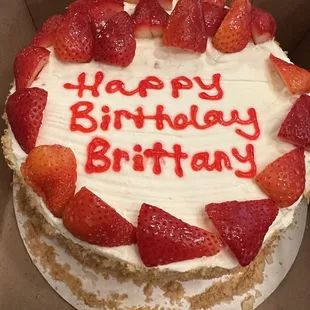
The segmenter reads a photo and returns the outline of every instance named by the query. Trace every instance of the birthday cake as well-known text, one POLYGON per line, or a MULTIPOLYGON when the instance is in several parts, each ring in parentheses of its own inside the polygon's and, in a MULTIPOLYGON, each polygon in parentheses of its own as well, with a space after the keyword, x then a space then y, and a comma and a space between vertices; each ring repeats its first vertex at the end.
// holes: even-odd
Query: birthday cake
POLYGON ((2 140, 6 159, 15 174, 14 182, 22 188, 25 201, 39 217, 46 233, 62 240, 81 262, 109 272, 118 278, 166 283, 173 280, 212 279, 228 274, 237 274, 264 258, 261 253, 270 253, 280 232, 292 224, 296 210, 305 192, 306 167, 305 150, 310 149, 310 98, 306 95, 310 90, 310 73, 292 64, 274 39, 276 27, 274 19, 269 13, 252 7, 248 0, 235 0, 230 8, 224 7, 225 1, 182 0, 178 2, 141 0, 138 5, 125 3, 120 0, 78 0, 67 7, 65 16, 57 15, 48 19, 31 43, 17 55, 14 66, 15 83, 7 100, 5 115, 8 127, 2 140))

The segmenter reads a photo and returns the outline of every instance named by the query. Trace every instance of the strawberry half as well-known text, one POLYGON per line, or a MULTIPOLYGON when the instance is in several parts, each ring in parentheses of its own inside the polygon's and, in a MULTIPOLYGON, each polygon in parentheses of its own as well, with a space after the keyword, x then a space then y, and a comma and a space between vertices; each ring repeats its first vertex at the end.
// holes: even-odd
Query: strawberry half
POLYGON ((207 44, 207 38, 204 24, 204 20, 203 16, 202 7, 200 0, 179 0, 176 5, 173 11, 168 20, 168 24, 164 32, 163 37, 163 41, 164 45, 169 46, 190 50, 201 53, 205 52, 207 44))
POLYGON ((262 246, 264 238, 269 228, 277 216, 278 212, 278 207, 272 200, 268 199, 258 200, 240 202, 234 201, 219 203, 213 203, 206 206, 206 211, 208 216, 212 221, 222 237, 224 241, 229 247, 236 257, 242 267, 249 265, 255 258, 259 252, 262 246))
POLYGON ((273 16, 268 12, 264 10, 257 8, 253 8, 252 13, 252 20, 251 27, 252 37, 255 44, 260 44, 265 42, 270 41, 275 37, 276 29, 276 22, 273 16))
POLYGON ((113 16, 107 23, 103 29, 98 34, 95 39, 94 52, 94 59, 97 61, 113 65, 119 65, 117 66, 127 67, 132 61, 135 55, 136 45, 136 41, 133 34, 133 30, 134 26, 133 22, 131 18, 127 12, 122 11, 113 16))
POLYGON ((168 213, 156 207, 151 206, 147 204, 143 204, 138 218, 137 235, 137 243, 141 258, 144 263, 147 267, 153 267, 161 265, 165 265, 170 263, 208 256, 212 256, 217 254, 222 249, 223 245, 221 239, 209 232, 197 227, 187 224, 168 213))
POLYGON ((232 5, 232 6, 215 35, 213 39, 213 44, 215 48, 224 53, 235 53, 240 51, 244 49, 247 45, 251 37, 251 12, 252 8, 251 3, 247 0, 235 0, 232 5))
POLYGON ((56 32, 57 29, 62 22, 64 18, 62 15, 54 15, 45 21, 40 30, 39 30, 34 38, 31 43, 31 46, 38 46, 47 48, 53 45, 53 43, 56 32))
POLYGON ((21 50, 17 55, 15 59, 14 66, 14 72, 16 85, 16 89, 29 88, 39 73, 49 60, 50 51, 42 47, 29 46, 21 50))
POLYGON ((228 9, 227 9, 223 7, 211 4, 208 2, 204 2, 206 3, 202 3, 205 25, 206 33, 207 37, 213 37, 217 31, 228 12, 228 9))
POLYGON ((26 182, 40 198, 41 196, 47 207, 55 217, 62 217, 63 211, 73 197, 75 192, 77 176, 77 166, 75 156, 71 149, 60 145, 43 145, 35 148, 31 151, 26 160, 21 167, 21 172, 26 182))
POLYGON ((304 69, 293 64, 287 62, 271 54, 270 57, 271 62, 276 69, 286 86, 292 94, 301 94, 310 92, 310 72, 304 69))
POLYGON ((54 42, 54 47, 56 56, 61 60, 65 62, 72 62, 83 63, 90 62, 92 58, 93 38, 90 24, 87 16, 77 13, 73 14, 73 13, 66 16, 64 20, 57 29, 54 42))
POLYGON ((97 196, 85 187, 83 187, 73 198, 63 212, 63 224, 71 234, 81 240, 91 244, 108 247, 113 247, 132 244, 136 243, 136 231, 135 227, 97 196))
POLYGON ((42 123, 43 113, 46 106, 48 93, 45 90, 38 88, 19 89, 8 98, 6 106, 6 110, 7 118, 15 138, 23 150, 28 154, 35 146, 40 128, 42 123))
MULTIPOLYGON (((173 0, 158 0, 159 3, 163 9, 168 10, 168 11, 172 9, 173 0)), ((136 4, 140 3, 139 2, 139 0, 125 0, 125 2, 136 4)))
POLYGON ((219 7, 223 8, 225 5, 226 4, 226 0, 202 0, 202 3, 207 3, 218 6, 219 7))
POLYGON ((278 137, 282 139, 299 147, 301 147, 309 151, 310 151, 310 97, 306 95, 302 95, 296 102, 293 107, 288 114, 286 118, 282 124, 279 132, 278 137))
POLYGON ((65 9, 67 14, 74 13, 78 13, 86 15, 88 14, 88 9, 93 6, 101 7, 103 9, 108 9, 112 10, 116 12, 122 11, 124 7, 124 1, 122 0, 78 0, 68 5, 69 6, 65 9))
POLYGON ((305 188, 305 158, 303 149, 298 148, 282 156, 271 163, 260 173, 256 177, 256 182, 265 193, 280 207, 289 207, 297 201, 303 193, 305 188))
POLYGON ((134 30, 135 37, 140 38, 148 38, 159 37, 163 35, 164 28, 166 27, 169 15, 160 5, 157 0, 140 0, 136 7, 134 12, 132 16, 134 23, 135 23, 134 30))

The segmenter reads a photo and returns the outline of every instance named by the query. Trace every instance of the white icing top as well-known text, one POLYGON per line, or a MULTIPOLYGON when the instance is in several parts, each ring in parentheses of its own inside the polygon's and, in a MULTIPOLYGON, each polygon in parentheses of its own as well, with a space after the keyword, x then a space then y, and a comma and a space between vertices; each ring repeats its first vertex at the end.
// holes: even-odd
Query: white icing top
MULTIPOLYGON (((190 166, 190 160, 183 160, 184 177, 179 179, 174 172, 174 163, 168 159, 162 163, 163 173, 156 176, 152 171, 152 161, 148 160, 145 172, 135 172, 130 162, 123 163, 121 172, 116 173, 111 169, 104 173, 94 174, 86 174, 85 169, 87 146, 94 137, 101 137, 110 142, 111 148, 107 154, 111 159, 113 150, 118 147, 133 153, 132 149, 135 144, 140 143, 143 149, 151 148, 154 142, 162 142, 165 148, 170 151, 174 143, 179 143, 190 158, 196 152, 210 151, 212 159, 215 150, 225 151, 230 157, 233 167, 247 172, 249 165, 237 161, 231 154, 231 148, 236 147, 244 156, 246 144, 253 144, 255 149, 255 159, 258 171, 262 170, 267 164, 295 147, 277 139, 278 130, 294 101, 279 77, 271 67, 268 59, 271 52, 282 59, 289 60, 275 41, 256 46, 251 43, 241 53, 224 55, 214 49, 210 41, 205 54, 198 54, 164 47, 159 39, 154 40, 137 40, 137 49, 135 59, 129 67, 123 69, 94 62, 87 64, 69 64, 58 61, 52 49, 49 62, 32 85, 48 90, 48 101, 38 139, 36 144, 61 144, 72 148, 76 156, 78 164, 78 174, 77 191, 84 185, 95 193, 135 225, 141 204, 145 202, 159 207, 188 223, 207 229, 213 228, 204 211, 204 206, 209 203, 236 200, 262 199, 267 197, 252 180, 237 178, 233 171, 193 171, 190 166), (182 112, 188 115, 190 106, 194 104, 200 107, 200 120, 206 111, 215 109, 223 111, 225 119, 229 119, 230 112, 235 109, 239 111, 241 119, 248 119, 247 109, 256 108, 261 134, 258 140, 250 141, 236 134, 234 129, 239 128, 250 134, 254 132, 253 125, 235 125, 228 127, 217 125, 206 130, 198 130, 192 127, 179 131, 172 130, 167 126, 161 131, 157 131, 154 120, 146 120, 143 129, 137 129, 132 120, 123 120, 123 127, 120 131, 112 127, 105 132, 100 129, 88 134, 70 131, 71 106, 80 100, 93 102, 95 109, 91 114, 99 123, 102 116, 101 107, 106 104, 112 110, 125 109, 132 112, 141 105, 146 113, 154 113, 156 105, 162 104, 169 115, 175 115, 182 112), (221 85, 225 95, 221 101, 202 100, 198 96, 200 90, 197 84, 190 90, 181 90, 179 99, 172 98, 170 80, 182 75, 191 78, 199 75, 207 85, 215 73, 221 73, 221 85), (150 75, 158 76, 165 84, 164 90, 149 90, 147 98, 141 98, 138 94, 128 98, 119 93, 107 94, 104 89, 108 81, 120 78, 125 84, 127 89, 134 89, 142 79, 150 75), (84 71, 87 75, 87 84, 93 84, 95 73, 102 70, 105 75, 103 83, 99 88, 100 95, 97 99, 92 96, 90 91, 85 91, 82 99, 78 98, 76 90, 69 90, 62 87, 66 83, 77 84, 77 76, 84 71)), ((108 248, 89 245, 74 238, 63 226, 61 220, 53 217, 39 197, 42 207, 41 212, 50 224, 66 237, 100 254, 111 256, 138 265, 142 265, 136 245, 108 248)), ((163 269, 186 271, 201 267, 218 267, 233 268, 239 264, 228 249, 224 249, 216 256, 190 260, 159 267, 163 269)), ((275 232, 290 225, 298 202, 293 207, 282 209, 266 236, 265 241, 275 232)), ((12 148, 18 167, 25 160, 26 156, 11 133, 12 148)), ((126 8, 132 9, 131 5, 126 4, 126 8)))

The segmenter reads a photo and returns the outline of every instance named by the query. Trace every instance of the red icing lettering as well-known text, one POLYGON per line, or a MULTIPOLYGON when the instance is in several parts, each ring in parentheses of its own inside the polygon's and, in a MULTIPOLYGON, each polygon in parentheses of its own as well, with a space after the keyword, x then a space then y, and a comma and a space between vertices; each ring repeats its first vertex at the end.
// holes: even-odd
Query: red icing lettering
POLYGON ((113 155, 114 160, 112 169, 116 172, 122 171, 121 170, 121 160, 124 159, 125 161, 129 161, 129 154, 125 151, 121 150, 117 148, 117 149, 114 150, 113 155))
POLYGON ((95 173, 101 173, 105 172, 110 168, 111 164, 111 160, 105 155, 108 150, 109 150, 110 146, 109 142, 101 138, 96 137, 92 140, 88 146, 87 153, 87 162, 85 168, 86 172, 90 174, 95 173), (101 164, 98 163, 99 160, 101 164))
POLYGON ((240 178, 254 178, 256 175, 257 169, 255 161, 254 148, 253 144, 248 144, 246 147, 246 155, 242 156, 236 148, 233 148, 232 151, 233 156, 241 163, 246 163, 250 164, 250 168, 249 170, 245 172, 240 170, 236 170, 235 175, 240 178))
POLYGON ((201 99, 210 100, 219 100, 223 98, 224 93, 220 85, 220 81, 221 75, 219 74, 214 74, 212 78, 213 79, 212 84, 208 85, 207 85, 203 83, 201 78, 199 77, 195 77, 193 78, 196 83, 198 84, 201 89, 206 90, 211 90, 215 89, 217 92, 217 94, 215 95, 209 95, 209 94, 205 92, 201 92, 200 91, 199 96, 201 99))
MULTIPOLYGON (((136 171, 140 171, 140 172, 144 171, 144 157, 142 155, 138 154, 135 154, 133 158, 133 169, 136 171)), ((140 153, 142 152, 142 148, 141 145, 138 144, 134 146, 133 150, 140 153)))
POLYGON ((93 103, 86 101, 82 101, 75 104, 70 108, 72 112, 71 120, 70 125, 70 130, 73 131, 79 131, 85 133, 94 132, 97 128, 97 123, 95 119, 88 114, 94 109, 94 107, 93 103), (77 123, 77 120, 82 120, 82 119, 86 120, 90 123, 89 127, 86 127, 82 125, 77 123))
POLYGON ((104 76, 103 72, 99 71, 100 72, 97 72, 95 76, 95 80, 93 85, 85 85, 86 79, 86 75, 84 72, 79 75, 77 81, 78 81, 78 85, 74 85, 70 83, 63 84, 65 89, 70 89, 70 90, 74 89, 78 90, 78 95, 81 99, 82 98, 85 90, 87 90, 91 91, 92 96, 95 97, 99 97, 100 93, 99 93, 98 89, 103 80, 104 76))
MULTIPOLYGON (((111 116, 109 115, 106 115, 102 116, 102 121, 100 125, 100 126, 103 131, 107 131, 109 129, 109 125, 111 121, 111 116)), ((108 114, 110 112, 110 108, 107 106, 103 106, 101 110, 103 113, 108 114)))
POLYGON ((215 171, 221 172, 223 169, 223 165, 227 170, 231 170, 233 169, 229 158, 224 152, 220 151, 216 151, 214 155, 214 162, 210 164, 209 162, 209 158, 210 156, 209 152, 204 152, 195 154, 192 159, 191 166, 194 171, 200 171, 203 169, 210 171, 217 170, 215 171))
POLYGON ((171 81, 172 91, 172 95, 174 98, 178 98, 179 96, 179 90, 184 89, 190 89, 194 86, 193 85, 192 81, 188 78, 184 76, 181 76, 176 78, 172 80, 171 81))

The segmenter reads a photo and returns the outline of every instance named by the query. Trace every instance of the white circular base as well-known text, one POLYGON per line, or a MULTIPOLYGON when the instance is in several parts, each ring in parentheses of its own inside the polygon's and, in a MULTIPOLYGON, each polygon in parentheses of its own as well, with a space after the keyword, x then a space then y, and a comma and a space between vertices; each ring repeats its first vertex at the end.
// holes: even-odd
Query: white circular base
MULTIPOLYGON (((255 287, 263 295, 255 300, 255 308, 259 305, 276 289, 288 272, 292 265, 296 257, 300 247, 305 230, 307 215, 307 205, 305 200, 303 200, 296 216, 296 220, 297 224, 287 229, 285 233, 281 236, 281 240, 273 256, 273 263, 269 265, 267 264, 265 270, 265 279, 264 283, 255 287)), ((128 295, 128 299, 124 300, 120 309, 124 309, 134 306, 145 306, 145 296, 143 292, 143 288, 138 287, 132 283, 127 283, 119 284, 115 279, 106 280, 100 275, 94 273, 94 271, 83 266, 63 249, 56 240, 49 239, 44 236, 40 236, 41 240, 47 244, 54 247, 58 262, 62 264, 68 263, 71 268, 70 273, 81 279, 85 291, 95 293, 102 298, 106 298, 111 294, 115 293, 128 295)), ((14 185, 13 194, 13 202, 19 230, 27 251, 36 267, 51 286, 61 297, 78 310, 94 310, 81 302, 70 290, 65 283, 57 282, 49 273, 49 269, 45 270, 35 256, 33 256, 26 242, 26 234, 24 224, 28 219, 28 217, 19 212, 18 202, 16 195, 18 188, 14 185)), ((186 300, 182 300, 182 305, 171 305, 170 299, 164 296, 162 291, 158 289, 154 289, 152 297, 153 302, 146 304, 151 307, 158 305, 165 308, 182 310, 189 309, 189 304, 186 300)), ((207 288, 211 286, 214 281, 206 280, 196 280, 182 283, 186 292, 185 296, 192 296, 201 293, 207 288)), ((233 310, 241 309, 241 303, 248 295, 249 292, 241 296, 235 297, 234 301, 229 304, 220 304, 213 307, 212 310, 233 310)))

